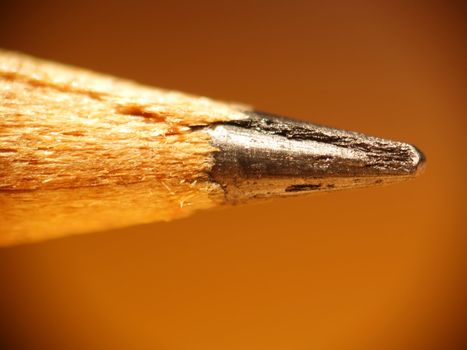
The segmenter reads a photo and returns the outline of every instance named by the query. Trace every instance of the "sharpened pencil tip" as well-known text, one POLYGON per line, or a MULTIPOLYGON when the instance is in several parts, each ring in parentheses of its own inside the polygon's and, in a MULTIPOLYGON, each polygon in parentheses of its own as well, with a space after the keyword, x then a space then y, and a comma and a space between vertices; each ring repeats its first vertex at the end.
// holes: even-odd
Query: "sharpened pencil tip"
POLYGON ((321 191, 326 191, 364 187, 402 181, 414 177, 423 171, 426 157, 415 147, 408 144, 365 135, 358 133, 320 126, 305 122, 258 112, 248 112, 248 118, 233 122, 216 124, 204 130, 211 136, 212 144, 220 150, 215 153, 214 165, 211 171, 211 178, 223 187, 229 202, 240 202, 254 198, 263 198, 321 191))
POLYGON ((413 173, 416 177, 417 176, 421 174, 425 171, 426 165, 426 158, 423 152, 415 146, 411 145, 414 155, 414 169, 413 173))

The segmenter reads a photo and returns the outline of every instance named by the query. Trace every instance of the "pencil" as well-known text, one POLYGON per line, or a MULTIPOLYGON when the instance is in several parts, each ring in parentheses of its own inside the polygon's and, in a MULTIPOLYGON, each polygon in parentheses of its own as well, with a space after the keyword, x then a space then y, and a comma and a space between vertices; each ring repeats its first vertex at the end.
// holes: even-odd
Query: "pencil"
POLYGON ((177 92, 142 86, 132 82, 7 51, 0 51, 0 245, 10 245, 158 221, 167 221, 188 215, 196 210, 260 199, 385 184, 415 177, 423 167, 424 157, 418 149, 408 144, 320 126, 256 111, 247 105, 221 102, 177 92))

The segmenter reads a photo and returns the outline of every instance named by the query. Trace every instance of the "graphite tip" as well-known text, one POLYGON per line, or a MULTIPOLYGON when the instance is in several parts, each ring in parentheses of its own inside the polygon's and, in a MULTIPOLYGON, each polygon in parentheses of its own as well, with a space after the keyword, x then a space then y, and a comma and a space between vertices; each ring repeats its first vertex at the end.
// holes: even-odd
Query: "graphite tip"
POLYGON ((211 142, 218 150, 214 156, 214 164, 210 173, 211 178, 222 186, 225 192, 227 201, 234 203, 243 202, 251 199, 293 195, 321 191, 330 191, 380 185, 407 180, 420 174, 425 166, 425 158, 422 152, 410 144, 369 136, 359 133, 330 128, 260 112, 249 112, 246 119, 225 123, 218 123, 204 129, 211 137, 211 142))

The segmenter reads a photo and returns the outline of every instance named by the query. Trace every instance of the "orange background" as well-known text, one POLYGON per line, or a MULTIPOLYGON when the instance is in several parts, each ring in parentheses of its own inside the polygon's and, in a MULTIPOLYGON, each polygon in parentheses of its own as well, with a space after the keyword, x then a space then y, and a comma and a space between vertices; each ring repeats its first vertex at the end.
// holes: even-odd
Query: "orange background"
POLYGON ((253 349, 284 350, 327 349, 457 349, 464 339, 465 303, 464 282, 465 222, 462 218, 465 183, 465 9, 461 1, 113 1, 33 1, 3 0, 0 5, 0 46, 158 86, 222 99, 248 103, 264 110, 416 144, 428 155, 428 169, 421 178, 394 186, 271 201, 266 203, 201 212, 182 220, 68 238, 0 250, 0 348, 5 349, 155 349, 170 350, 253 349))

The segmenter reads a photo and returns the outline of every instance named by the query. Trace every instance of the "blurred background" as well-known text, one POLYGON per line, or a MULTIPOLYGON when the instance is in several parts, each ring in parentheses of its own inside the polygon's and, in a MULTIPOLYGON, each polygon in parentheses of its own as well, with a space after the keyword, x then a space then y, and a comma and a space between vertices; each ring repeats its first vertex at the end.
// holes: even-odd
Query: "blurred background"
POLYGON ((202 212, 181 220, 0 249, 0 349, 82 349, 241 350, 374 349, 461 349, 465 341, 465 206, 465 114, 466 8, 463 1, 129 1, 43 1, 1 0, 0 5, 0 47, 139 81, 146 84, 255 105, 257 109, 416 144, 428 155, 427 172, 418 179, 393 186, 311 196, 202 212))

